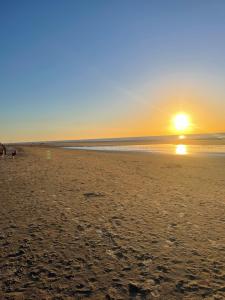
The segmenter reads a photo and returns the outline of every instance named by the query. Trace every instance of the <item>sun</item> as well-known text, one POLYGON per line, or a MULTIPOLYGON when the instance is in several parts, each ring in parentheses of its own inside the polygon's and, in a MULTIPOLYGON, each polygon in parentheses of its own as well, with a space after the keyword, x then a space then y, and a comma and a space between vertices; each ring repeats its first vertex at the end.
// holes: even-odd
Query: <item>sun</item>
POLYGON ((190 118, 187 114, 183 113, 179 113, 175 115, 172 121, 173 121, 173 127, 174 127, 176 131, 183 132, 189 129, 191 124, 190 119, 190 118))

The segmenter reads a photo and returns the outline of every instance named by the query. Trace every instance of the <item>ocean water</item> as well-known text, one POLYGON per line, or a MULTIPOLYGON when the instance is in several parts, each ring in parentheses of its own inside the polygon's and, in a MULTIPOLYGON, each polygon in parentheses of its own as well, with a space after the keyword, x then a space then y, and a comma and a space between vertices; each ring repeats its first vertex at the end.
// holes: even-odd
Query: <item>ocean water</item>
POLYGON ((149 145, 129 145, 97 146, 83 146, 67 147, 63 147, 64 149, 77 150, 103 151, 119 151, 135 152, 158 153, 164 154, 183 155, 225 155, 225 145, 191 145, 179 144, 177 145, 173 144, 153 144, 149 145))
MULTIPOLYGON (((159 145, 162 141, 164 143, 168 142, 168 144, 172 142, 172 141, 176 141, 179 137, 179 135, 169 135, 161 136, 163 135, 159 136, 146 136, 132 137, 110 138, 81 139, 67 140, 57 140, 47 141, 48 144, 55 144, 53 145, 62 144, 67 144, 81 142, 90 143, 95 142, 93 143, 100 142, 132 142, 137 143, 137 142, 141 145, 142 142, 151 141, 157 141, 159 145)), ((209 141, 218 140, 225 140, 225 132, 220 133, 200 134, 189 134, 185 135, 185 138, 191 140, 211 140, 209 141)), ((37 143, 46 143, 46 141, 40 141, 37 143)), ((25 142, 27 143, 22 143, 25 144, 30 144, 30 142, 25 142)))

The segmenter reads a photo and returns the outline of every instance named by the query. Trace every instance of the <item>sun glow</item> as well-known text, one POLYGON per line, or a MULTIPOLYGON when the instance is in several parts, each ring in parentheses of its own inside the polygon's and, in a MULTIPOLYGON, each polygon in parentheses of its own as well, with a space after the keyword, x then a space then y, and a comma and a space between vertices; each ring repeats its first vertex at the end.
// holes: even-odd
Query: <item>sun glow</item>
POLYGON ((178 113, 180 114, 175 115, 172 121, 173 121, 173 127, 174 127, 176 131, 183 132, 189 129, 191 124, 190 121, 190 119, 188 115, 183 113, 178 113))
POLYGON ((176 149, 175 150, 176 154, 181 155, 186 155, 187 153, 187 146, 186 145, 178 144, 180 145, 176 145, 176 149))

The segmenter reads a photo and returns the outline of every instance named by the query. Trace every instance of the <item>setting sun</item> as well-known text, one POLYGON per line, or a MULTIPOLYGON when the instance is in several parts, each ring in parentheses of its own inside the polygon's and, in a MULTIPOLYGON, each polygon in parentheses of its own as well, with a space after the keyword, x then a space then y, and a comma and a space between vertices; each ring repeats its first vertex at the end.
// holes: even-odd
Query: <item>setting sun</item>
POLYGON ((183 113, 180 113, 176 115, 175 116, 173 119, 173 125, 176 130, 181 132, 186 130, 189 129, 191 124, 190 123, 190 119, 188 115, 183 113))

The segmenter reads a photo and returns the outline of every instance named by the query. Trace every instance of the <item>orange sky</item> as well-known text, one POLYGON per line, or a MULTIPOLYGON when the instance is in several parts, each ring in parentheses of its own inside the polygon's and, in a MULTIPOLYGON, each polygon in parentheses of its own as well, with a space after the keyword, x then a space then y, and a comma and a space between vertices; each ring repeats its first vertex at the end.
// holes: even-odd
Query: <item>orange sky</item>
MULTIPOLYGON (((195 81, 193 85, 190 81, 168 80, 155 81, 151 86, 145 86, 143 93, 128 91, 129 99, 121 110, 120 107, 123 103, 118 102, 112 103, 112 107, 101 105, 95 109, 101 117, 97 118, 92 117, 92 111, 91 107, 88 115, 84 115, 78 122, 76 117, 70 116, 66 120, 56 116, 52 119, 44 118, 36 121, 32 120, 20 121, 15 128, 10 129, 10 125, 2 133, 2 141, 33 141, 56 140, 79 139, 100 138, 141 136, 179 134, 171 125, 171 121, 175 114, 182 112, 188 114, 191 120, 192 126, 186 133, 202 133, 225 132, 225 95, 222 89, 214 84, 214 86, 206 80, 202 83, 195 81), (115 112, 110 116, 110 110, 115 112)), ((68 108, 63 115, 69 114, 70 110, 68 108)))

